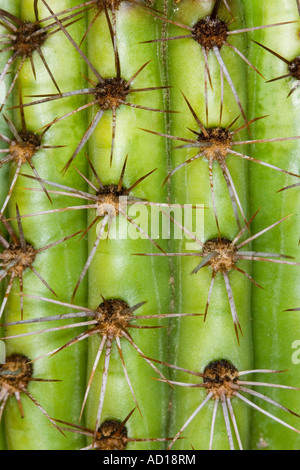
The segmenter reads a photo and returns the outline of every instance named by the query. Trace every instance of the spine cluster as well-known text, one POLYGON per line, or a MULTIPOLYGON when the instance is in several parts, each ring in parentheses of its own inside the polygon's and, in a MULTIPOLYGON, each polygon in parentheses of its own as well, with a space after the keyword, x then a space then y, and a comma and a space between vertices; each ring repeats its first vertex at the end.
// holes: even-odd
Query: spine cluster
POLYGON ((0 0, 0 74, 1 96, 0 137, 0 319, 5 356, 0 367, 0 416, 3 423, 0 443, 2 449, 87 449, 110 450, 139 449, 299 449, 299 379, 297 345, 300 341, 298 244, 299 214, 300 121, 298 116, 300 35, 299 2, 224 0, 86 0, 0 0))

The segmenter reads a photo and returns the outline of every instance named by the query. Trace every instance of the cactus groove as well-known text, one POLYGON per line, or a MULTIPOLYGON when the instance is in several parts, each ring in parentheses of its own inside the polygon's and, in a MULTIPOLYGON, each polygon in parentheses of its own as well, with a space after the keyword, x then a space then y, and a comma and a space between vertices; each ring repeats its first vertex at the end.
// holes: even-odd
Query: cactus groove
POLYGON ((0 365, 0 450, 225 450, 246 449, 299 450, 300 440, 299 197, 300 139, 299 99, 300 87, 300 1, 293 0, 0 0, 0 344, 6 355, 0 365))

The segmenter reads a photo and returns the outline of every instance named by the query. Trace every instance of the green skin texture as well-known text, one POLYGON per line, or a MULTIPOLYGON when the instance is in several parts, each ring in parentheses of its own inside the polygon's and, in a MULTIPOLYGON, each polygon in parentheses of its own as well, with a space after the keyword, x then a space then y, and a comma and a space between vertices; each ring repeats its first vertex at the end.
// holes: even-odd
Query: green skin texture
MULTIPOLYGON (((300 339, 299 312, 284 312, 285 309, 299 307, 299 271, 297 267, 279 265, 268 263, 254 263, 253 269, 254 277, 266 290, 260 291, 256 290, 253 299, 253 328, 255 359, 255 366, 289 371, 271 379, 277 382, 300 387, 299 365, 295 356, 296 351, 294 343, 300 339)), ((300 194, 298 188, 276 193, 279 189, 299 181, 295 178, 254 164, 251 167, 251 197, 252 211, 262 208, 253 225, 255 231, 289 214, 293 214, 291 218, 283 223, 267 234, 253 243, 254 249, 283 253, 292 256, 298 261, 299 221, 300 194)), ((290 78, 259 85, 257 76, 251 75, 249 82, 249 118, 259 115, 271 114, 268 118, 256 123, 253 130, 253 138, 257 139, 300 135, 300 130, 298 105, 300 93, 298 88, 288 99, 287 96, 296 80, 290 78)), ((252 448, 292 450, 299 449, 300 440, 299 435, 258 414, 254 413, 253 420, 252 448)), ((254 1, 245 4, 246 22, 250 28, 253 24, 269 24, 298 19, 298 13, 295 1, 289 0, 284 2, 268 1, 254 1)), ((299 23, 256 32, 251 38, 265 45, 289 60, 293 59, 300 53, 299 23)), ((263 160, 298 174, 300 163, 299 141, 270 144, 260 144, 252 147, 252 156, 263 160)), ((287 65, 266 51, 250 42, 249 57, 258 68, 266 71, 266 78, 271 79, 287 73, 287 65)), ((298 392, 273 389, 267 394, 299 414, 300 410, 298 392)), ((299 429, 299 419, 282 412, 277 415, 299 429)))
MULTIPOLYGON (((149 201, 165 202, 167 198, 167 189, 161 185, 167 174, 166 143, 162 141, 158 146, 156 136, 140 131, 138 127, 165 131, 163 114, 121 106, 117 111, 116 137, 112 167, 109 163, 111 142, 111 111, 107 111, 89 141, 89 155, 103 183, 117 183, 127 153, 128 159, 123 186, 128 187, 142 176, 156 168, 155 172, 132 191, 133 196, 144 198, 149 201)), ((134 253, 158 252, 148 239, 131 239, 130 234, 138 234, 135 228, 129 226, 129 238, 101 241, 89 270, 89 307, 94 308, 102 302, 101 293, 106 298, 120 298, 132 306, 143 301, 147 303, 136 311, 136 315, 152 315, 170 312, 169 266, 168 259, 134 256, 134 253)), ((146 9, 124 2, 116 13, 117 21, 117 41, 120 57, 122 78, 128 79, 148 60, 152 60, 131 85, 135 88, 161 85, 158 44, 139 44, 140 41, 152 39, 160 34, 159 24, 156 30, 154 17, 144 13, 146 9)), ((129 437, 144 438, 166 437, 166 426, 168 386, 150 378, 158 376, 123 337, 121 343, 125 364, 142 416, 136 410, 126 425, 129 437)), ((133 398, 127 383, 115 342, 113 343, 107 386, 101 421, 112 418, 122 421, 135 406, 133 398)), ((104 77, 115 76, 113 50, 105 17, 102 13, 87 38, 89 58, 104 77)), ((165 360, 167 329, 136 330, 128 328, 136 343, 146 355, 159 360, 165 360)), ((94 378, 86 409, 86 422, 88 427, 94 429, 99 402, 103 365, 102 357, 94 378)), ((144 106, 165 109, 162 90, 132 94, 128 100, 144 106)), ((98 349, 100 337, 93 337, 89 344, 88 377, 98 349)), ((162 443, 130 443, 127 449, 151 449, 162 448, 162 443)), ((127 213, 148 232, 146 225, 148 217, 131 211, 127 213)), ((138 322, 144 325, 167 325, 166 321, 153 320, 138 322)), ((117 224, 125 234, 129 224, 122 218, 118 217, 117 224)), ((95 228, 89 232, 89 251, 95 242, 95 228)), ((159 241, 160 245, 167 251, 167 241, 159 241)), ((90 224, 96 214, 91 213, 89 219, 90 224)), ((88 118, 94 117, 94 108, 88 118)))
MULTIPOLYGON (((8 166, 4 165, 0 170, 1 185, 0 186, 0 194, 1 208, 7 194, 8 184, 8 166)), ((0 8, 10 12, 13 14, 17 15, 19 11, 20 7, 20 2, 16 1, 12 2, 8 0, 2 0, 0 3, 0 8)), ((9 52, 1 53, 1 71, 6 63, 9 57, 9 52)), ((2 116, 1 115, 0 130, 1 133, 8 133, 7 126, 2 116)), ((8 75, 5 80, 6 90, 9 86, 10 80, 11 82, 11 77, 8 75)), ((5 28, 1 25, 1 34, 6 32, 5 28)), ((5 144, 1 141, 0 148, 5 148, 5 144)))
MULTIPOLYGON (((207 318, 205 324, 201 318, 182 319, 178 327, 174 326, 171 350, 171 362, 189 370, 201 372, 212 360, 225 359, 230 361, 240 370, 248 369, 252 362, 250 307, 251 283, 239 273, 230 271, 229 275, 237 310, 243 331, 244 337, 240 337, 240 347, 236 339, 223 277, 219 273, 216 277, 207 318)), ((181 114, 172 116, 170 124, 170 134, 191 139, 191 133, 187 128, 199 131, 198 126, 187 107, 179 90, 183 91, 199 118, 205 125, 204 62, 199 45, 191 39, 175 40, 168 43, 169 70, 169 82, 172 86, 170 100, 170 108, 180 110, 181 114)), ((207 159, 202 158, 177 171, 171 178, 171 202, 201 204, 210 209, 205 210, 204 227, 204 241, 218 236, 213 210, 209 180, 207 159)), ((206 267, 196 274, 191 275, 192 271, 202 259, 198 257, 176 257, 175 262, 175 310, 183 312, 204 312, 212 273, 211 268, 206 267)), ((192 447, 198 450, 208 449, 213 408, 212 400, 193 420, 183 432, 185 439, 179 440, 174 445, 173 449, 186 449, 192 447)), ((177 386, 172 399, 172 410, 173 416, 170 434, 174 436, 205 397, 207 393, 200 389, 193 389, 177 386)), ((222 236, 233 239, 238 230, 233 214, 226 184, 217 163, 214 163, 214 183, 218 216, 222 236)), ((209 54, 209 67, 213 82, 214 94, 208 85, 208 126, 219 125, 220 89, 219 67, 217 61, 209 54)), ((221 51, 224 61, 227 65, 245 110, 246 75, 244 63, 225 47, 221 51)), ((180 23, 192 25, 200 18, 210 14, 213 2, 195 5, 193 1, 181 2, 176 13, 169 17, 180 23)), ((242 204, 247 215, 248 192, 247 165, 239 159, 228 157, 228 164, 242 204)), ((249 411, 240 401, 232 400, 243 444, 247 448, 249 444, 249 411)), ((240 113, 224 77, 224 107, 222 123, 226 128, 240 113)), ((213 449, 229 449, 221 406, 219 405, 213 443, 213 449)), ((173 168, 197 153, 194 149, 173 149, 181 143, 174 140, 171 156, 173 168)), ((201 384, 202 380, 185 373, 178 372, 174 374, 174 380, 201 384)), ((169 37, 187 33, 186 30, 170 25, 168 32, 169 37)), ((245 46, 245 38, 240 34, 235 40, 235 44, 243 53, 245 46)), ((185 244, 174 242, 172 252, 185 251, 185 244)), ((231 2, 234 6, 235 16, 240 17, 241 2, 231 2)), ((240 263, 240 267, 250 273, 249 265, 240 263)), ((235 21, 234 29, 240 27, 235 21)), ((238 125, 243 124, 241 117, 238 125)))
MULTIPOLYGON (((29 385, 29 391, 46 410, 51 417, 77 423, 83 398, 86 354, 86 345, 80 344, 71 347, 51 358, 47 358, 34 362, 34 376, 49 379, 59 379, 58 383, 34 383, 29 385)), ((22 396, 25 418, 21 419, 15 398, 9 399, 5 411, 5 424, 8 449, 74 449, 84 446, 85 440, 83 436, 72 434, 66 438, 50 425, 49 421, 27 397, 22 396)), ((86 190, 86 185, 72 167, 63 177, 61 171, 71 154, 73 147, 85 130, 84 113, 69 118, 53 126, 42 142, 47 145, 67 145, 66 149, 48 149, 40 152, 34 156, 33 162, 40 176, 47 179, 86 190)), ((86 259, 86 243, 77 237, 37 256, 34 266, 48 282, 61 301, 70 302, 72 293, 86 259)), ((23 227, 26 239, 36 247, 42 247, 86 227, 86 211, 68 211, 61 214, 53 214, 23 219, 23 227)), ((49 66, 63 91, 82 87, 85 69, 72 45, 61 33, 52 36, 43 47, 49 66), (59 59, 63 60, 68 57, 68 68, 61 68, 59 59)), ((20 176, 9 205, 10 216, 15 216, 15 204, 18 204, 21 214, 26 214, 61 207, 66 207, 74 203, 74 199, 53 195, 53 205, 49 203, 44 193, 24 190, 23 187, 40 187, 26 178, 20 176)), ((78 328, 60 332, 49 333, 7 341, 7 353, 20 352, 33 359, 62 345, 79 333, 78 328)), ((27 128, 35 130, 50 122, 58 116, 65 114, 83 103, 79 97, 66 100, 26 108, 27 128)), ((24 96, 55 91, 41 61, 34 56, 38 81, 35 81, 29 63, 25 64, 20 79, 24 96)), ((24 319, 67 313, 68 309, 33 299, 24 299, 24 319)), ((24 294, 55 298, 32 272, 24 272, 24 294)), ((20 319, 20 306, 19 297, 12 294, 19 292, 19 282, 15 281, 6 310, 6 321, 15 321, 20 319)), ((7 328, 7 335, 10 335, 62 325, 62 321, 32 326, 12 327, 7 328)), ((70 31, 78 43, 84 32, 85 21, 80 21, 70 31)), ((32 0, 22 2, 22 18, 33 18, 32 0)), ((75 1, 53 1, 49 4, 57 11, 75 5, 75 1)), ((76 302, 80 305, 86 305, 86 292, 87 286, 84 281, 77 295, 76 302)), ((82 172, 86 171, 86 161, 82 154, 78 159, 77 166, 82 172)), ((50 16, 46 9, 39 6, 40 17, 50 16)), ((20 119, 18 110, 15 119, 20 119)), ((24 166, 22 172, 29 171, 24 166)))
MULTIPOLYGON (((8 174, 9 170, 8 165, 4 165, 0 170, 0 203, 1 207, 4 202, 8 189, 8 174)), ((19 13, 20 5, 19 1, 12 2, 9 0, 2 0, 0 3, 0 8, 4 9, 16 15, 19 13)), ((0 448, 1 450, 5 449, 5 436, 2 421, 1 425, 0 440, 0 448)), ((1 115, 0 128, 0 132, 5 134, 5 136, 9 132, 6 123, 1 115)), ((9 57, 9 52, 1 54, 0 66, 2 70, 9 57)), ((11 79, 9 76, 5 78, 6 90, 9 85, 11 79)), ((0 300, 2 303, 3 295, 3 283, 0 287, 0 300)), ((1 34, 5 33, 5 28, 1 26, 0 30, 1 34)), ((1 142, 0 148, 5 148, 5 143, 1 142)), ((3 225, 0 230, 4 230, 3 225)), ((1 335, 3 334, 3 330, 1 330, 1 335)))
MULTIPOLYGON (((223 279, 217 275, 206 324, 198 317, 172 321, 169 361, 187 369, 202 371, 210 361, 225 358, 241 370, 252 367, 250 307, 251 282, 238 273, 230 272, 235 302, 244 335, 237 344, 223 279)), ((111 112, 106 113, 89 143, 89 154, 104 184, 118 181, 126 153, 128 161, 124 182, 127 187, 141 176, 157 167, 157 171, 134 190, 132 195, 161 202, 167 200, 166 187, 160 188, 166 174, 166 162, 161 160, 168 144, 165 139, 141 132, 138 126, 166 133, 163 115, 123 107, 117 111, 117 132, 113 165, 109 166, 111 135, 111 112)), ((100 296, 122 298, 131 306, 142 301, 147 302, 136 315, 170 312, 169 259, 136 257, 131 254, 157 251, 147 239, 102 241, 89 272, 89 307, 95 308, 101 301, 100 296)), ((290 369, 286 374, 271 377, 274 382, 300 386, 297 365, 292 362, 292 344, 299 339, 299 324, 297 312, 281 313, 284 309, 299 306, 297 267, 253 263, 253 276, 266 290, 253 287, 255 368, 290 369)), ((166 432, 168 386, 150 379, 155 373, 125 340, 121 340, 126 367, 143 416, 136 410, 127 425, 130 437, 158 437, 173 436, 205 397, 204 391, 179 387, 172 393, 173 417, 166 432)), ((253 243, 253 249, 278 252, 295 256, 298 243, 297 218, 299 192, 298 188, 275 195, 276 191, 295 180, 251 162, 251 205, 246 216, 263 207, 252 226, 252 234, 290 213, 295 216, 253 243)), ((77 423, 84 391, 86 340, 54 356, 34 363, 36 377, 63 379, 61 383, 31 384, 28 389, 53 417, 77 423)), ((204 64, 197 45, 190 40, 168 42, 169 59, 170 107, 182 112, 168 119, 168 133, 191 138, 187 126, 199 131, 179 91, 184 92, 201 120, 205 123, 204 85, 204 64)), ((252 138, 300 135, 294 102, 300 94, 298 90, 287 100, 291 80, 267 84, 250 68, 247 77, 250 97, 248 119, 273 112, 271 117, 252 126, 252 138)), ((66 439, 49 426, 49 422, 26 397, 21 397, 26 418, 22 420, 14 397, 6 404, 5 421, 9 449, 74 449, 85 446, 85 438, 69 432, 66 439)), ((129 78, 147 60, 159 57, 157 45, 137 43, 154 37, 154 24, 160 37, 160 22, 145 14, 143 9, 123 4, 117 15, 118 44, 123 78, 129 78), (141 29, 132 34, 133 24, 141 29)), ((68 144, 67 150, 47 150, 39 153, 43 160, 40 165, 35 157, 34 163, 41 177, 86 190, 85 184, 72 168, 63 178, 60 172, 86 129, 85 113, 81 112, 52 127, 43 143, 51 145, 68 144)), ((74 239, 39 256, 34 265, 63 301, 68 303, 87 256, 84 240, 74 239)), ((205 213, 205 240, 217 236, 208 177, 207 161, 202 159, 177 172, 168 184, 172 202, 202 204, 209 208, 205 213)), ((175 302, 173 312, 204 312, 211 276, 210 267, 195 275, 190 274, 201 258, 173 258, 175 302)), ((86 226, 86 210, 23 219, 25 235, 35 247, 43 246, 86 226), (67 227, 63 234, 58 228, 58 218, 64 216, 61 227, 67 227)), ((115 418, 122 421, 135 405, 123 372, 117 349, 114 344, 102 419, 115 418)), ((87 86, 79 72, 86 74, 84 64, 66 39, 61 48, 61 33, 48 40, 59 45, 54 56, 49 55, 48 63, 64 92, 87 86), (73 65, 59 71, 59 59, 64 53, 73 65)), ((253 412, 252 448, 265 447, 271 449, 299 449, 299 436, 258 413, 253 412)), ((114 76, 112 46, 103 14, 89 35, 89 57, 103 76, 114 76)), ((33 358, 62 345, 81 331, 78 327, 68 333, 60 332, 7 341, 8 353, 21 351, 33 358)), ((267 24, 296 18, 296 0, 289 0, 277 10, 273 2, 244 2, 247 26, 267 24)), ((251 155, 297 173, 299 166, 296 161, 299 143, 285 143, 251 146, 251 155)), ((213 405, 211 401, 183 433, 185 439, 177 442, 173 449, 208 448, 213 405)), ((299 40, 296 35, 297 26, 291 24, 285 29, 267 30, 252 36, 289 59, 299 54, 299 40), (288 51, 279 31, 291 31, 288 51)), ((83 103, 79 97, 26 108, 27 125, 34 130, 83 103)), ((22 191, 25 186, 41 187, 21 177, 9 209, 14 216, 16 201, 22 214, 53 208, 43 192, 22 191)), ((223 237, 234 238, 237 229, 223 176, 217 169, 214 174, 218 215, 223 237)), ((131 330, 134 340, 147 356, 166 360, 166 330, 131 330)), ((250 60, 270 79, 286 72, 286 65, 250 42, 250 60)), ((41 86, 35 82, 29 64, 24 68, 21 78, 24 95, 56 92, 41 63, 36 67, 38 79, 43 78, 41 86)), ((224 47, 222 54, 244 106, 246 102, 246 69, 242 61, 224 47)), ((228 164, 244 209, 248 206, 248 189, 247 165, 231 156, 228 164)), ((220 95, 219 88, 219 68, 214 59, 208 58, 215 92, 209 89, 209 125, 218 125, 220 95)), ((196 12, 194 0, 182 0, 174 20, 192 25, 200 16, 209 14, 212 2, 204 2, 196 12)), ((25 318, 66 313, 66 309, 27 298, 24 303, 25 318)), ((138 87, 159 85, 163 66, 154 59, 133 83, 138 87)), ((238 401, 232 400, 244 447, 249 448, 250 410, 238 401)), ((93 429, 99 401, 101 373, 97 371, 86 409, 86 425, 93 429)), ((240 113, 225 79, 223 124, 227 125, 240 113)), ((141 105, 165 108, 162 92, 139 93, 131 100, 141 105)), ((54 298, 31 272, 24 275, 24 292, 54 298)), ((268 395, 299 413, 297 392, 268 390, 268 395)), ((219 409, 215 428, 214 449, 228 449, 228 443, 222 413, 219 409)), ((6 321, 20 320, 19 297, 11 295, 6 311, 6 321)), ((193 149, 171 151, 172 168, 196 153, 193 149)), ((88 377, 99 343, 95 337, 89 344, 88 377)), ((75 199, 53 196, 55 208, 79 203, 75 199)), ((84 25, 79 23, 70 30, 78 44, 83 35, 84 25)), ((85 304, 86 279, 75 297, 75 304, 85 304)), ((7 334, 21 333, 49 326, 44 324, 35 327, 9 328, 7 334)), ((275 409, 276 415, 297 427, 299 420, 275 409)), ((22 17, 32 14, 32 0, 23 0, 22 17)), ((182 373, 170 374, 174 380, 193 382, 194 377, 182 373)), ((59 12, 71 2, 48 1, 52 8, 59 12)), ((157 448, 162 444, 130 444, 130 449, 157 448)), ((76 158, 75 164, 82 172, 87 171, 83 154, 76 158)), ((171 251, 185 250, 184 243, 173 241, 171 251)), ((170 26, 167 34, 186 34, 182 29, 170 26)), ((95 240, 95 231, 89 232, 89 252, 95 240)), ((146 220, 131 215, 145 230, 146 220)), ((251 274, 249 263, 239 266, 251 274)), ((238 18, 241 2, 235 2, 238 18)), ((168 323, 151 320, 147 324, 168 323)), ((44 7, 40 16, 49 15, 44 7)), ((17 281, 12 294, 19 291, 17 281)), ((0 447, 5 445, 0 434, 0 447)), ((94 213, 87 218, 91 224, 94 213)), ((127 228, 122 220, 122 231, 127 228)), ((97 370, 102 370, 103 360, 97 370)))

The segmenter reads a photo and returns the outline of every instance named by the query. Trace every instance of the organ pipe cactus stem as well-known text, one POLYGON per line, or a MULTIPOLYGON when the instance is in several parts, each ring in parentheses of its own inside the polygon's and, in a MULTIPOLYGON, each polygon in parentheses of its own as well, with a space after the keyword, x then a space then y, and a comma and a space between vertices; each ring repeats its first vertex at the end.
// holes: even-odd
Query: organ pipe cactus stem
MULTIPOLYGON (((36 79, 36 70, 33 56, 34 52, 38 53, 56 89, 60 94, 60 90, 44 55, 43 50, 43 45, 47 38, 60 31, 56 28, 56 23, 53 19, 53 15, 43 19, 39 19, 38 8, 38 0, 34 0, 35 22, 24 21, 7 11, 0 9, 0 18, 5 25, 9 32, 4 35, 4 39, 8 39, 4 42, 4 46, 0 52, 12 51, 12 54, 5 65, 0 75, 0 85, 14 63, 20 58, 21 59, 15 72, 13 80, 2 104, 1 109, 2 110, 20 74, 26 59, 30 60, 33 75, 36 79), (40 24, 46 21, 51 21, 45 27, 40 24)), ((79 20, 79 19, 72 20, 77 13, 61 19, 66 28, 79 20)))
POLYGON ((185 422, 175 436, 168 448, 170 449, 188 425, 207 404, 210 400, 214 401, 213 411, 211 421, 211 428, 209 446, 211 451, 213 443, 217 413, 219 405, 221 405, 228 439, 231 450, 235 450, 235 446, 231 426, 233 426, 234 434, 238 444, 239 449, 243 451, 243 447, 235 414, 232 405, 232 401, 238 399, 244 402, 249 406, 258 411, 264 415, 300 435, 300 430, 296 428, 260 407, 244 396, 244 393, 264 401, 300 419, 300 415, 273 400, 266 395, 258 392, 248 387, 257 386, 290 390, 300 390, 299 388, 273 383, 250 380, 240 380, 241 376, 253 374, 277 374, 285 371, 267 370, 248 370, 239 372, 233 364, 226 360, 221 359, 212 362, 206 366, 203 373, 192 371, 170 364, 164 364, 171 368, 184 372, 203 379, 203 383, 192 383, 173 381, 169 382, 175 386, 198 388, 204 388, 207 394, 192 414, 185 422))
MULTIPOLYGON (((0 0, 0 74, 2 106, 0 182, 1 234, 0 275, 1 281, 3 322, 0 326, 8 355, 30 357, 35 376, 49 384, 29 383, 31 398, 24 392, 20 401, 6 396, 0 407, 5 428, 0 446, 12 449, 175 449, 299 448, 299 410, 298 351, 291 353, 299 338, 299 305, 296 249, 298 245, 299 120, 298 115, 299 0, 250 0, 10 0, 0 0), (197 218, 196 231, 188 226, 184 207, 199 208, 199 204, 211 210, 191 211, 197 218), (11 158, 18 145, 22 147, 28 139, 33 146, 26 150, 27 160, 11 158), (30 247, 49 247, 33 259, 26 259, 30 247), (243 379, 242 374, 259 374, 260 380, 243 379), (18 279, 7 282, 11 268, 16 270, 18 279), (27 269, 31 263, 45 282, 27 269), (14 242, 18 257, 10 258, 14 242), (286 368, 284 384, 279 378, 286 368)), ((19 366, 8 374, 11 381, 19 374, 19 366)), ((0 368, 0 381, 7 380, 7 371, 0 368)))

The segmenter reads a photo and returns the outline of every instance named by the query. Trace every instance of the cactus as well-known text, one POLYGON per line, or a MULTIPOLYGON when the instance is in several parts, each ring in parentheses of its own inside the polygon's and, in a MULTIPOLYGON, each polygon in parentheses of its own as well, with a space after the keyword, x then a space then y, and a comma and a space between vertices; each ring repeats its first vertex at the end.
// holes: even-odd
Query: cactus
POLYGON ((296 112, 299 93, 299 2, 295 0, 276 1, 204 0, 0 0, 1 34, 1 107, 0 278, 2 339, 7 355, 0 367, 1 448, 40 450, 84 449, 115 450, 299 449, 300 419, 297 349, 299 333, 299 264, 297 260, 299 216, 299 119, 296 112))

